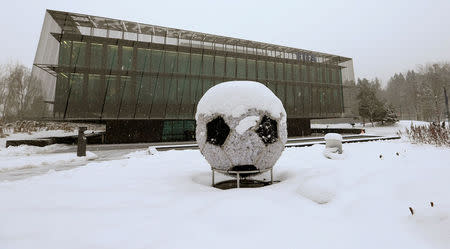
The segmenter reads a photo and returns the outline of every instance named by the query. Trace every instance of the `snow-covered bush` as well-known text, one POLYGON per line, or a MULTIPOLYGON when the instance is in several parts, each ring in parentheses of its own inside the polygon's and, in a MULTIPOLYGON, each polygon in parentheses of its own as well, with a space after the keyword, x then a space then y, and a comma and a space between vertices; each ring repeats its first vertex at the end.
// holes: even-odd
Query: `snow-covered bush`
POLYGON ((218 84, 207 91, 199 102, 196 115, 196 139, 201 152, 212 167, 224 170, 251 170, 272 168, 284 149, 287 138, 286 113, 281 101, 277 98, 273 92, 261 83, 248 81, 232 81, 218 84))
MULTIPOLYGON (((69 132, 77 130, 80 124, 76 123, 62 122, 38 121, 26 120, 28 121, 18 121, 10 123, 3 124, 3 133, 29 133, 41 131, 56 130, 63 130, 69 132)), ((98 130, 103 125, 93 124, 83 124, 83 126, 87 126, 88 130, 98 130)), ((0 130, 0 137, 2 133, 0 130)), ((1 126, 0 129, 1 131, 1 126)))
MULTIPOLYGON (((416 143, 427 144, 431 144, 439 146, 450 146, 450 128, 445 126, 444 122, 442 126, 434 123, 430 123, 429 125, 424 125, 414 126, 412 123, 410 127, 405 129, 405 134, 412 142, 416 143)), ((403 135, 401 132, 399 135, 403 135)))

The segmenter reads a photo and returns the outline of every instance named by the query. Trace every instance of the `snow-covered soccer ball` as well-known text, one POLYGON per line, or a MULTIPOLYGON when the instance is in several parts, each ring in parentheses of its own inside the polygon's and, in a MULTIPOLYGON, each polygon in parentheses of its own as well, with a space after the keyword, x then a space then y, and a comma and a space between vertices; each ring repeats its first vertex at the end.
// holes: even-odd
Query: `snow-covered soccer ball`
POLYGON ((285 146, 287 138, 286 113, 281 101, 277 98, 273 92, 261 83, 249 81, 232 81, 219 84, 209 89, 199 101, 196 114, 196 139, 201 152, 206 159, 213 168, 224 170, 260 170, 272 168, 280 156, 285 146))

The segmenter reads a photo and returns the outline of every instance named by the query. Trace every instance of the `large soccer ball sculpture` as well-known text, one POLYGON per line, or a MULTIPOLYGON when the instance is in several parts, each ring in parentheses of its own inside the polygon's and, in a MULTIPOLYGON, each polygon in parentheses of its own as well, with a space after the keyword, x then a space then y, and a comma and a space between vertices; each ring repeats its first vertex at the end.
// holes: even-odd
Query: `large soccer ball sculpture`
POLYGON ((273 92, 261 83, 249 81, 232 81, 219 84, 209 89, 199 101, 196 114, 196 139, 202 154, 213 168, 223 170, 237 170, 235 171, 269 169, 273 167, 284 149, 287 139, 286 113, 281 101, 275 96, 273 92))

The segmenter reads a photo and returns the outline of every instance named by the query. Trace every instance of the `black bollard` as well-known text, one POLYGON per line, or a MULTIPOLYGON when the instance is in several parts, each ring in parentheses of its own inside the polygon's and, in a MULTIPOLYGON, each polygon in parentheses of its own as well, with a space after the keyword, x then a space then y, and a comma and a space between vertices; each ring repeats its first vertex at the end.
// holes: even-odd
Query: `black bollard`
POLYGON ((77 145, 78 143, 77 150, 77 156, 80 157, 86 156, 86 138, 84 133, 87 129, 87 127, 79 127, 78 134, 77 145))

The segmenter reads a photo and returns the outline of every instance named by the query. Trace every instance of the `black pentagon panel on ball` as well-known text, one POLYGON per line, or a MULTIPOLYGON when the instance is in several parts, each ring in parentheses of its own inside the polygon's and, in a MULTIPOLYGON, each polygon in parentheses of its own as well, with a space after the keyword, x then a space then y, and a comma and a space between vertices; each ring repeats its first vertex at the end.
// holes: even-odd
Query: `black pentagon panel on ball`
POLYGON ((271 144, 276 142, 278 138, 278 134, 277 121, 270 118, 266 116, 263 116, 263 117, 256 132, 259 136, 266 145, 271 144))
POLYGON ((229 127, 226 123, 223 118, 219 116, 207 123, 207 142, 214 145, 221 146, 224 144, 230 132, 230 128, 229 127))

